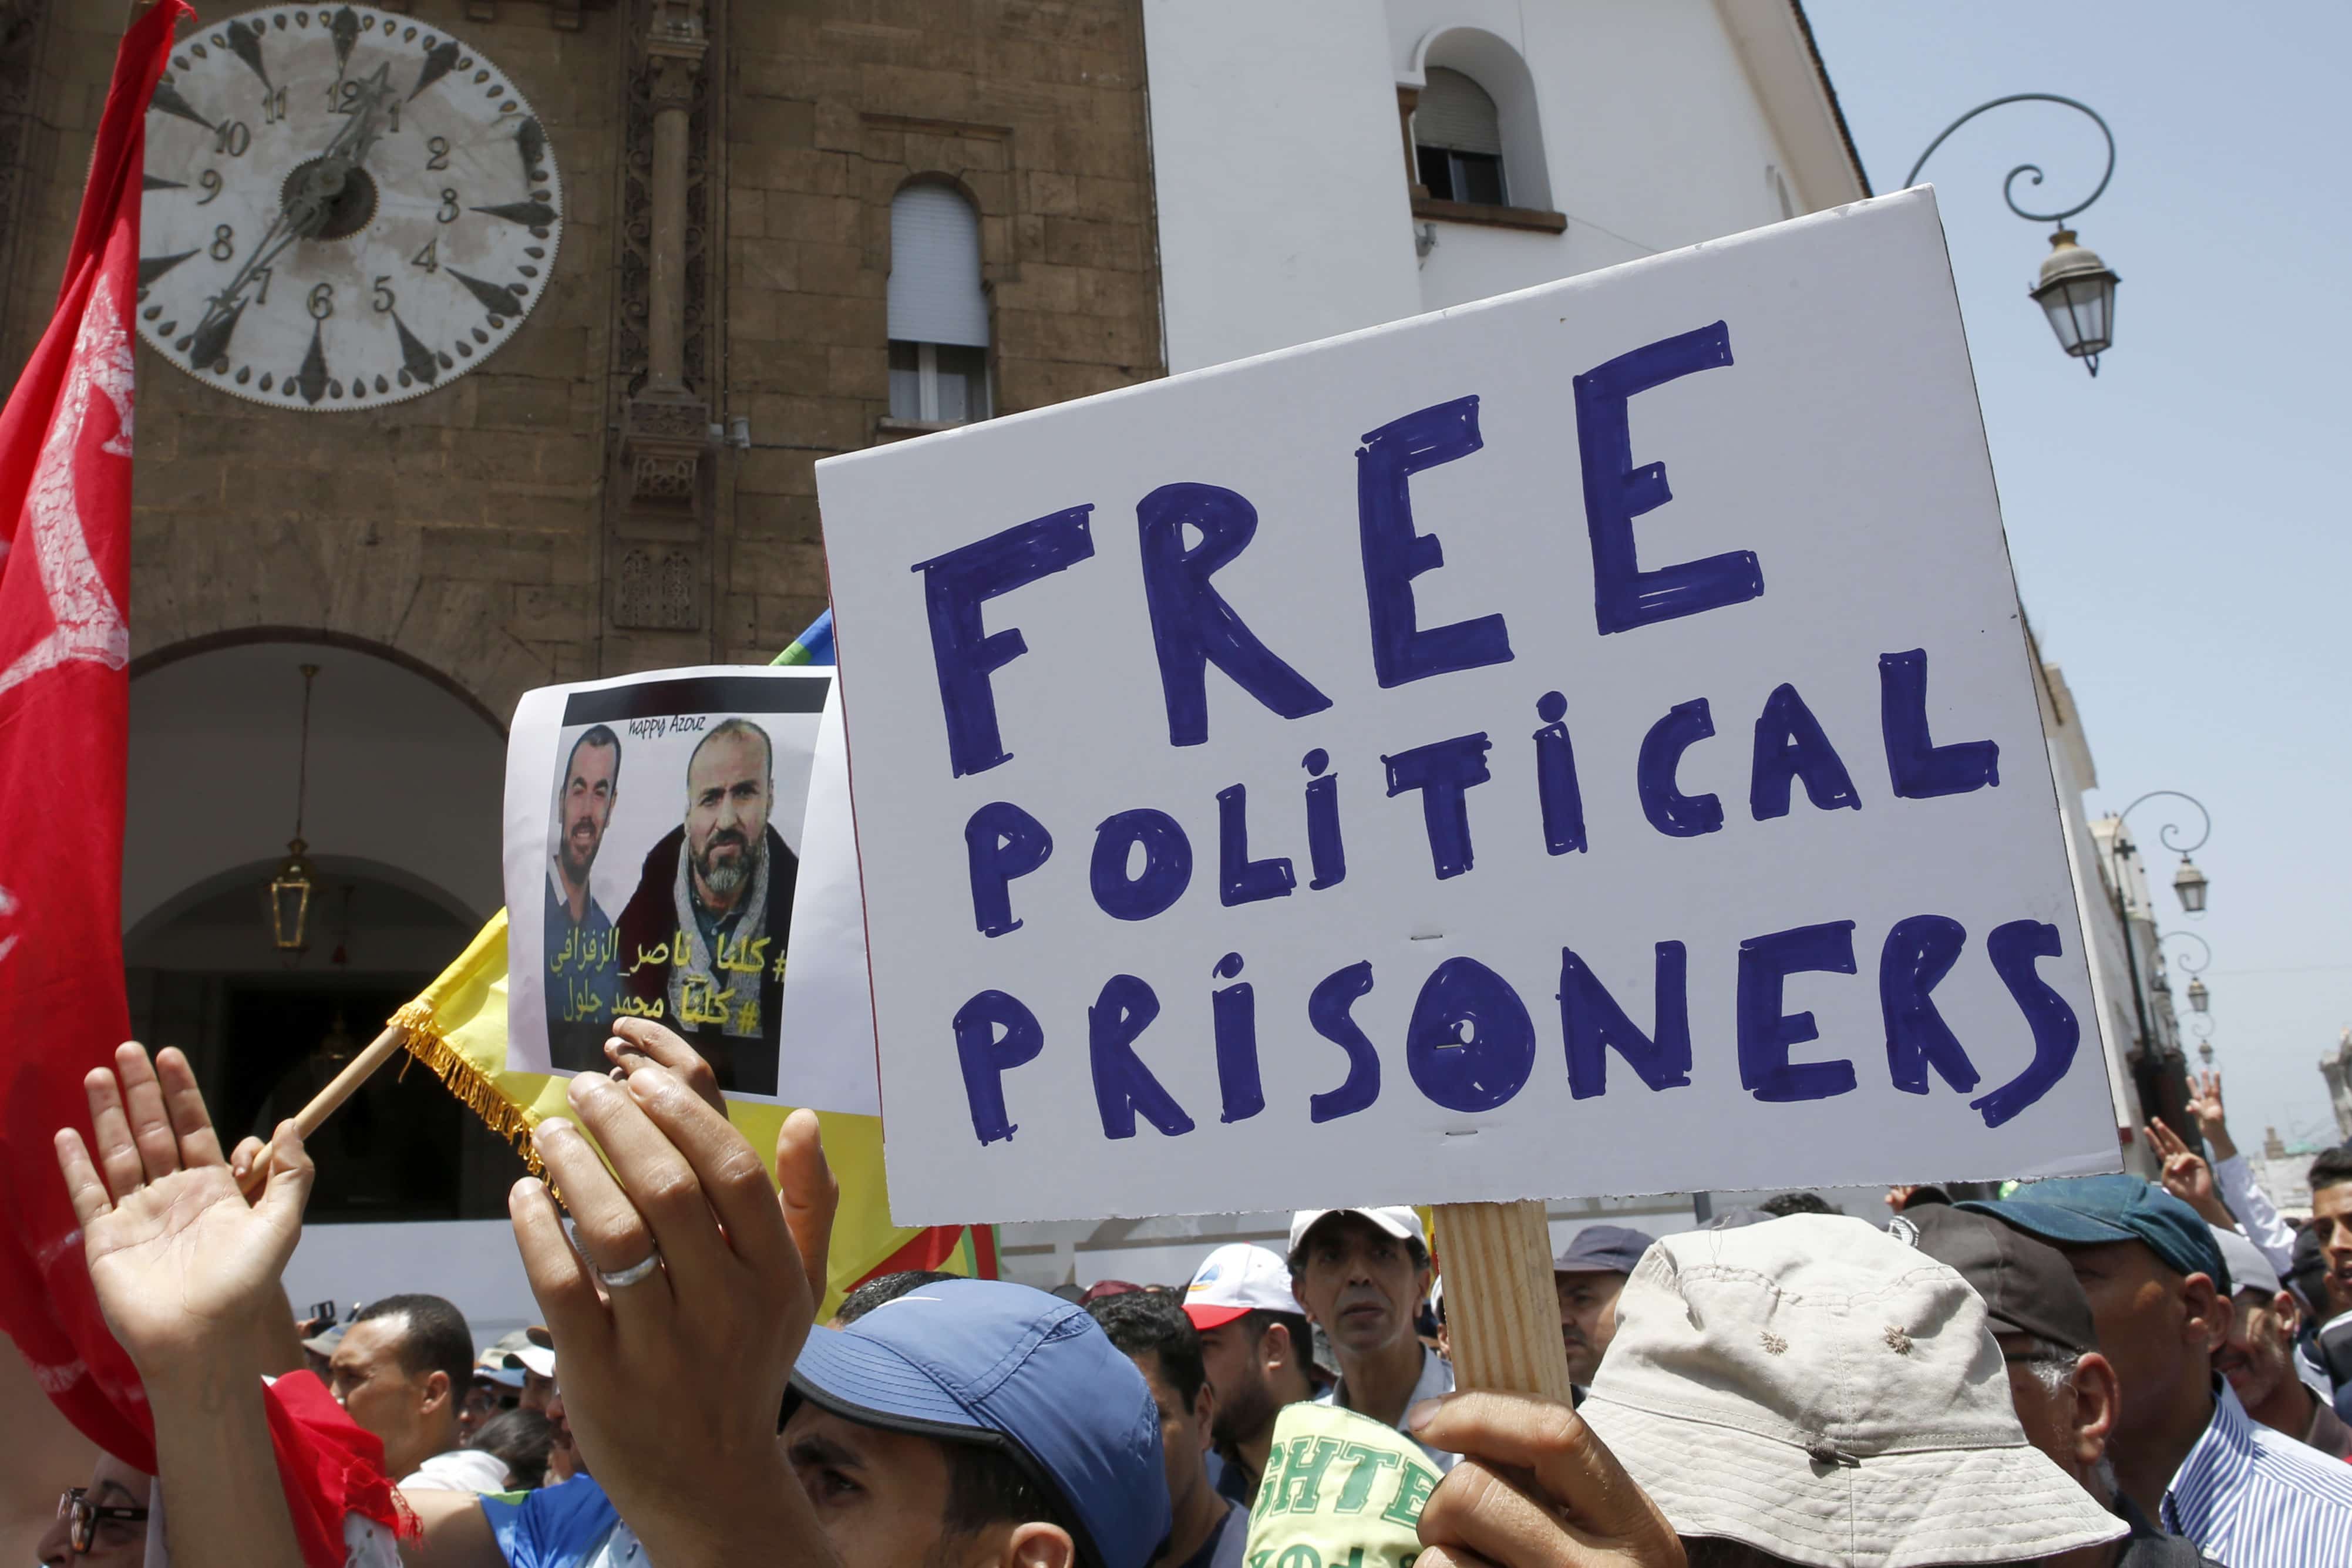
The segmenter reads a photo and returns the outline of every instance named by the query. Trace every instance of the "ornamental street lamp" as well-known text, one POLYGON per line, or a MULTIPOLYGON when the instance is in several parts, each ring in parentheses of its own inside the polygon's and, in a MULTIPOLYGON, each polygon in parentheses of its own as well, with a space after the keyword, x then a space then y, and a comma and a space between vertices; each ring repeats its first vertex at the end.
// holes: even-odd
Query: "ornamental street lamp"
POLYGON ((2205 910, 2208 879, 2185 852, 2173 881, 2176 894, 2185 912, 2192 916, 2201 915, 2205 910))
POLYGON ((1996 99, 1968 111, 1946 128, 1918 157, 1904 184, 1915 185, 1921 169, 1944 141, 1968 121, 1992 109, 2021 101, 2052 102, 2074 109, 2088 116, 2099 128, 2106 143, 2106 166, 2098 185, 2081 204, 2052 213, 2031 212, 2017 203, 2012 189, 2019 177, 2029 175, 2033 185, 2042 183, 2043 172, 2037 164, 2022 163, 2011 170, 2003 184, 2003 199, 2014 214, 2029 222, 2053 222, 2052 247, 2029 294, 2043 310, 2063 352, 2084 362, 2091 375, 2097 375, 2099 358, 2112 344, 2116 287, 2120 279, 2095 252, 2083 246, 2065 221, 2091 206, 2105 191, 2115 170, 2115 142, 2105 119, 2078 100, 2047 93, 2023 93, 1996 99))

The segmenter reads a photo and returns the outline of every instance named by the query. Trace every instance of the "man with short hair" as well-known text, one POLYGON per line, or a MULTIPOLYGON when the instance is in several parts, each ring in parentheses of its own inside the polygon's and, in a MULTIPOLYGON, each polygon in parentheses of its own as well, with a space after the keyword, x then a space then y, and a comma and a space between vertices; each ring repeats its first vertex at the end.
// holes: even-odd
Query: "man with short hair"
POLYGON ((473 1374, 473 1342, 462 1313, 445 1299, 422 1293, 383 1298, 362 1309, 342 1335, 331 1358, 331 1390, 354 1421, 383 1442, 386 1471, 404 1490, 495 1491, 504 1487, 504 1467, 463 1447, 457 1413, 473 1374))
POLYGON ((1244 1505, 1218 1494, 1209 1480, 1205 1460, 1210 1443, 1215 1398, 1204 1373, 1199 1332, 1171 1294, 1147 1290, 1095 1301, 1086 1308, 1117 1349, 1129 1356, 1143 1377, 1159 1413, 1162 1452, 1172 1521, 1171 1534, 1155 1561, 1171 1568, 1243 1568, 1250 1512, 1244 1505))
POLYGON ((1184 1291, 1183 1310, 1201 1335, 1203 1366, 1214 1396, 1212 1435, 1223 1466, 1216 1484, 1220 1494, 1251 1508, 1270 1453, 1275 1424, 1283 1406, 1314 1398, 1316 1392, 1311 1326, 1293 1293, 1290 1271, 1283 1258, 1265 1247, 1235 1242, 1212 1251, 1184 1291))
POLYGON ((2315 1159, 2308 1173, 2313 1200, 2311 1228, 2316 1232, 2326 1268, 2326 1315, 2331 1318, 2352 1311, 2352 1143, 2326 1150, 2315 1159))
POLYGON ((2194 1568, 2208 1562, 2188 1541, 2164 1533, 2127 1498, 2120 1495, 2106 1451, 2118 1404, 2115 1370, 2097 1351, 2096 1330, 2088 1299, 2063 1254, 1986 1215, 1930 1204, 1906 1209, 1889 1226, 1889 1235, 1958 1272, 1985 1304, 1987 1324, 2002 1351, 2013 1406, 2028 1439, 2102 1506, 2117 1514, 2131 1530, 2128 1539, 2084 1552, 2083 1568, 2194 1568))
POLYGON ((1615 1331, 1615 1305, 1625 1280, 1655 1237, 1622 1226, 1593 1225, 1580 1229, 1554 1263, 1554 1279, 1563 1342, 1572 1384, 1587 1387, 1591 1383, 1615 1331))
POLYGON ((551 1062, 563 1070, 594 1070, 602 1066, 602 1043, 610 1032, 617 994, 614 922, 593 899, 589 879, 615 803, 622 752, 618 735, 608 726, 598 722, 583 731, 570 748, 559 784, 556 811, 559 837, 549 865, 543 931, 544 966, 541 977, 551 1062))
POLYGON ((1923 1564, 2034 1563, 2118 1540, 2126 1529, 2024 1436, 1980 1298, 1953 1270, 1850 1216, 1797 1215, 1748 1227, 1664 1237, 1645 1253, 1619 1297, 1615 1339, 1578 1415, 1682 1537, 1690 1563, 1923 1564))
POLYGON ((2065 1256, 2090 1301, 2101 1350, 2118 1375, 2120 1405, 2113 1448, 2121 1489, 2143 1512, 2232 1568, 2312 1568, 2320 1564, 2352 1565, 2352 1471, 2250 1419, 2228 1382, 2215 1376, 2215 1359, 2231 1332, 2231 1278, 2210 1228, 2187 1204, 2154 1184, 2129 1174, 2041 1181, 2000 1201, 1970 1201, 1959 1208, 1990 1215, 2056 1247, 2065 1256))
MULTIPOLYGON (((1290 1226, 1288 1263, 1295 1295, 1313 1322, 1323 1330, 1339 1365, 1339 1376, 1317 1400, 1354 1411, 1402 1430, 1409 1409, 1421 1402, 1452 1392, 1454 1385, 1451 1363, 1421 1343, 1415 1326, 1432 1279, 1426 1241, 1418 1215, 1409 1206, 1297 1211, 1290 1226)), ((1423 1445, 1441 1474, 1451 1468, 1456 1456, 1423 1445)))
POLYGON ((2352 1457, 2352 1430, 2335 1412, 2329 1397, 2305 1382, 2295 1345, 2301 1321, 2294 1297, 2284 1289, 2263 1251, 2244 1235, 2215 1226, 2212 1231, 2234 1285, 2232 1327, 2215 1363, 2252 1418, 2337 1461, 2352 1457))
POLYGON ((633 1004, 665 1022, 707 1060, 719 1089, 772 1096, 778 1081, 777 1023, 798 860, 771 820, 774 801, 772 744, 765 731, 746 718, 731 717, 712 725, 689 755, 683 822, 646 852, 638 886, 617 921, 624 990, 633 1004), (659 948, 669 955, 666 963, 635 963, 633 955, 659 948))

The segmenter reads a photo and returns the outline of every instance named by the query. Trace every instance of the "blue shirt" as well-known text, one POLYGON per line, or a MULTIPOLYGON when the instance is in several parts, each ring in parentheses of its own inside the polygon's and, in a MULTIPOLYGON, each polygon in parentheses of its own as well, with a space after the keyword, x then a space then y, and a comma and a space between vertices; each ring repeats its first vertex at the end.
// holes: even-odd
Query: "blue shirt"
POLYGON ((643 1568, 643 1552, 595 1480, 582 1475, 567 1482, 523 1494, 516 1502, 488 1495, 480 1501, 499 1548, 512 1568, 643 1568))
POLYGON ((2193 1541, 2207 1555, 2233 1568, 2352 1568, 2352 1468, 2249 1418, 2226 1380, 2218 1379, 2214 1416, 2168 1486, 2162 1503, 2162 1521, 2169 1531, 2193 1541))

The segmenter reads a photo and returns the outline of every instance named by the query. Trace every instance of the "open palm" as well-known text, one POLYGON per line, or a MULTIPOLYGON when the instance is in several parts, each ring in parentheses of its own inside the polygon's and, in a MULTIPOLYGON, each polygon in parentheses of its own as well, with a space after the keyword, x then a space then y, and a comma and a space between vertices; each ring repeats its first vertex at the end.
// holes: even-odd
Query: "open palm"
POLYGON ((58 1154, 83 1236, 89 1274, 110 1327, 143 1374, 229 1335, 244 1333, 277 1307, 278 1278, 299 1238, 302 1205, 312 1180, 312 1167, 288 1127, 272 1150, 269 1182, 256 1203, 247 1203, 224 1158, 191 1070, 180 1052, 166 1048, 151 1067, 143 1048, 127 1044, 117 1051, 115 1071, 96 1070, 86 1079, 97 1163, 74 1130, 57 1135, 58 1154))

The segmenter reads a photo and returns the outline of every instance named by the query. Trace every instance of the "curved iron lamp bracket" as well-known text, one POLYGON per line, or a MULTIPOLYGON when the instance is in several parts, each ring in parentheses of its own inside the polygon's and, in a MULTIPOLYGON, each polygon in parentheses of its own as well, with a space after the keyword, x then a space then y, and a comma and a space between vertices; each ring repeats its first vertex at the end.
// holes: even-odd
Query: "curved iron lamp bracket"
POLYGON ((2176 841, 2175 835, 2180 831, 2179 824, 2168 821, 2159 830, 2159 840, 2168 850, 2185 856, 2202 847, 2210 837, 2211 826, 2210 814, 2199 800, 2182 792, 2160 789, 2144 795, 2115 815, 2119 822, 2146 802, 2159 797, 2169 797, 2186 802, 2196 810, 2202 823, 2201 830, 2193 842, 2184 844, 2176 841))
POLYGON ((2036 213, 2021 206, 2014 197, 2014 184, 2022 176, 2029 176, 2032 185, 2042 184, 2043 171, 2037 163, 2022 163, 2011 169, 2003 182, 2003 199, 2015 215, 2030 222, 2050 222, 2058 226, 2096 203, 2113 177, 2116 151, 2111 129, 2098 112, 2073 99, 2049 93, 2021 93, 1999 98, 1974 108, 1953 121, 1922 153, 1904 182, 1906 187, 1916 184, 1921 169, 1945 141, 1966 123, 1990 110, 2019 101, 2038 101, 2060 104, 2085 114, 2099 127, 2106 145, 2106 165, 2098 184, 2084 200, 2075 205, 2050 213, 2036 213))

